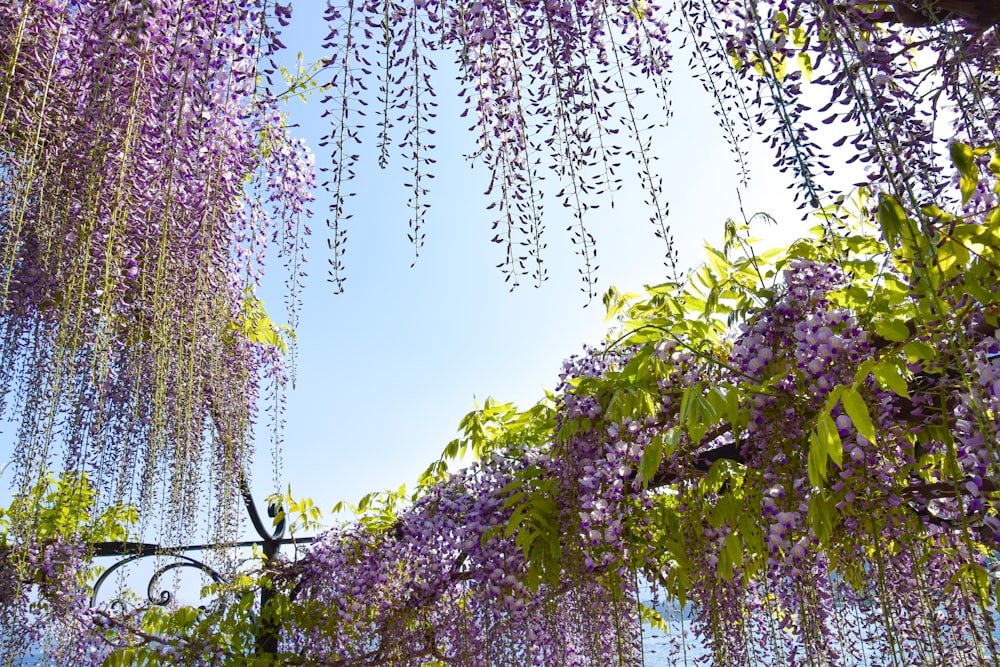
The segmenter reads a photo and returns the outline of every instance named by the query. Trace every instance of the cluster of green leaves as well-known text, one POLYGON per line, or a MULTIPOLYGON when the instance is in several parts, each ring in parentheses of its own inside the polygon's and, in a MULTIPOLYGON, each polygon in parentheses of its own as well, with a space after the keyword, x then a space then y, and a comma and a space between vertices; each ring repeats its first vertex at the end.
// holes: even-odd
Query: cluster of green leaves
POLYGON ((440 458, 429 466, 418 479, 418 493, 448 476, 448 461, 462 461, 470 452, 476 461, 486 458, 495 452, 502 451, 509 455, 545 447, 555 424, 555 396, 547 391, 543 399, 526 410, 520 411, 514 403, 502 403, 492 397, 487 397, 481 409, 476 403, 475 409, 463 417, 459 424, 459 436, 448 443, 440 458))
POLYGON ((316 506, 311 498, 295 498, 292 493, 290 484, 285 493, 277 493, 269 495, 266 499, 272 519, 273 526, 277 527, 284 521, 287 532, 292 535, 302 532, 313 532, 322 528, 322 510, 316 506))
MULTIPOLYGON (((942 343, 954 343, 950 364, 960 357, 965 316, 977 308, 996 324, 996 285, 1000 280, 1000 211, 959 215, 928 205, 908 216, 900 202, 883 194, 875 204, 865 188, 816 213, 822 222, 809 236, 786 247, 759 253, 747 223, 728 222, 722 247, 708 247, 708 262, 692 272, 686 285, 670 283, 647 287, 645 297, 612 289, 604 296, 609 318, 617 318, 620 326, 609 340, 610 347, 631 346, 637 349, 626 364, 601 376, 574 380, 572 391, 596 397, 602 409, 598 423, 585 416, 559 423, 553 442, 567 442, 584 432, 603 432, 610 423, 662 418, 660 382, 669 376, 669 365, 655 351, 665 341, 694 355, 704 378, 676 391, 679 399, 674 425, 655 437, 645 450, 637 473, 648 486, 663 463, 680 448, 693 451, 711 434, 728 431, 738 438, 749 417, 748 407, 756 396, 777 394, 786 368, 779 362, 764 377, 717 383, 712 369, 726 369, 733 328, 772 301, 783 270, 797 258, 838 265, 849 278, 847 285, 828 296, 834 305, 850 309, 880 347, 876 357, 859 364, 851 382, 832 388, 820 405, 809 405, 807 397, 783 396, 788 405, 811 415, 812 429, 808 436, 809 524, 822 545, 835 553, 839 541, 853 539, 841 531, 843 491, 834 491, 831 471, 843 465, 844 449, 833 416, 846 413, 859 434, 874 444, 880 438, 870 403, 873 386, 910 400, 913 364, 926 369, 940 362, 942 343), (953 312, 964 293, 972 297, 961 312, 953 312)), ((761 517, 761 490, 754 485, 754 472, 733 461, 717 461, 685 498, 701 498, 697 507, 686 506, 681 517, 676 493, 656 492, 657 518, 633 532, 636 553, 646 550, 665 567, 665 589, 684 603, 692 577, 703 575, 685 554, 702 522, 729 529, 718 556, 717 577, 754 577, 766 559, 765 535, 752 517, 761 517), (698 525, 689 524, 696 513, 698 525)), ((553 486, 529 469, 510 486, 513 515, 506 534, 516 536, 536 574, 558 569, 556 511, 545 501, 553 486)), ((950 151, 960 175, 963 205, 983 180, 978 161, 992 155, 992 149, 973 149, 956 143, 950 151)), ((898 472, 901 489, 913 478, 953 478, 957 467, 952 454, 924 455, 898 472)), ((906 435, 913 446, 932 437, 954 442, 946 428, 925 428, 906 435)), ((1000 157, 989 160, 990 177, 1000 175, 1000 157)))
MULTIPOLYGON (((0 627, 9 623, 13 626, 0 629, 15 631, 10 636, 19 642, 18 633, 33 627, 47 630, 64 627, 68 611, 89 599, 89 589, 101 572, 88 556, 96 543, 127 540, 138 516, 135 506, 118 504, 101 508, 98 493, 84 472, 66 472, 57 476, 47 472, 25 492, 15 494, 9 506, 0 508, 0 582, 4 595, 0 597, 0 627)), ((9 646, 5 635, 0 657, 2 664, 16 664, 17 655, 6 655, 9 646)), ((15 651, 30 650, 36 636, 29 630, 22 635, 33 639, 15 647, 15 651)))
POLYGON ((25 528, 30 526, 30 537, 43 546, 57 539, 90 545, 107 541, 123 541, 128 539, 130 528, 137 520, 137 511, 133 505, 112 505, 102 509, 98 508, 99 495, 84 472, 67 472, 57 476, 47 472, 28 492, 15 494, 9 507, 0 509, 0 546, 14 547, 25 538, 25 528))
POLYGON ((257 344, 265 345, 276 349, 284 355, 288 352, 289 344, 295 340, 296 333, 288 324, 276 325, 266 310, 263 301, 257 297, 252 288, 246 288, 243 293, 242 310, 239 319, 230 325, 230 335, 239 334, 241 338, 257 344))
MULTIPOLYGON (((559 520, 560 502, 557 481, 544 469, 538 466, 529 466, 515 474, 515 478, 502 490, 506 497, 503 509, 512 511, 504 531, 504 538, 514 537, 515 545, 521 552, 526 564, 523 582, 533 591, 537 591, 542 583, 554 585, 562 575, 566 564, 564 560, 562 527, 559 520)), ((488 531, 481 536, 484 542, 492 538, 493 534, 488 531)))
POLYGON ((405 483, 395 490, 387 490, 365 494, 356 504, 338 502, 333 508, 334 514, 348 509, 354 516, 356 521, 371 531, 378 533, 383 533, 397 526, 399 512, 409 505, 410 501, 405 483))
POLYGON ((297 52, 295 63, 293 67, 287 67, 283 64, 279 64, 279 71, 287 86, 286 90, 276 95, 277 99, 283 102, 287 101, 296 96, 303 104, 307 102, 309 97, 317 93, 322 93, 328 91, 330 87, 322 85, 317 81, 317 77, 324 69, 325 61, 321 60, 313 63, 307 63, 303 52, 297 52))
MULTIPOLYGON (((799 71, 807 80, 811 80, 813 69, 812 60, 806 48, 808 37, 805 29, 801 26, 789 27, 787 14, 782 11, 774 14, 770 19, 770 40, 766 44, 788 40, 795 48, 795 60, 792 71, 799 71)), ((787 56, 779 51, 751 53, 749 63, 760 77, 771 77, 780 84, 788 76, 790 63, 787 56)), ((736 70, 742 69, 743 64, 739 55, 731 52, 730 56, 736 70)))
POLYGON ((85 537, 109 539, 124 539, 127 525, 135 522, 135 509, 129 506, 117 506, 107 509, 94 519, 93 515, 97 501, 96 491, 87 480, 86 474, 81 472, 62 473, 58 478, 51 474, 46 474, 28 493, 16 494, 8 508, 0 508, 0 540, 7 541, 11 526, 27 519, 31 521, 36 535, 42 540, 79 535, 85 537))

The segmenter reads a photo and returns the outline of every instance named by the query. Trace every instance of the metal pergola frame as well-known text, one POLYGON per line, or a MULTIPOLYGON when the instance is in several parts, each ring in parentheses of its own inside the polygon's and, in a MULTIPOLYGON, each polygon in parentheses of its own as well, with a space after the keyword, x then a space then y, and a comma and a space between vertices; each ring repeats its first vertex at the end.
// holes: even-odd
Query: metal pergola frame
MULTIPOLYGON (((274 560, 281 547, 288 544, 311 544, 315 537, 293 538, 284 537, 287 524, 284 514, 275 522, 272 531, 267 529, 254 501, 245 477, 240 477, 240 492, 252 524, 260 539, 240 541, 223 545, 209 544, 197 544, 166 547, 153 543, 125 541, 93 543, 93 554, 95 558, 116 557, 120 559, 104 571, 94 584, 91 599, 91 606, 96 604, 100 588, 114 572, 130 564, 145 558, 167 556, 176 560, 156 569, 151 576, 147 589, 148 602, 154 605, 167 605, 172 601, 172 594, 168 591, 154 592, 160 577, 168 571, 183 568, 194 568, 206 574, 216 583, 224 583, 225 577, 201 560, 185 554, 193 552, 232 548, 261 548, 265 565, 274 560)), ((257 632, 257 653, 276 653, 280 636, 280 628, 261 625, 257 632)), ((270 586, 260 586, 260 612, 264 611, 274 596, 270 586)), ((281 507, 273 501, 268 507, 268 517, 278 518, 281 507)))

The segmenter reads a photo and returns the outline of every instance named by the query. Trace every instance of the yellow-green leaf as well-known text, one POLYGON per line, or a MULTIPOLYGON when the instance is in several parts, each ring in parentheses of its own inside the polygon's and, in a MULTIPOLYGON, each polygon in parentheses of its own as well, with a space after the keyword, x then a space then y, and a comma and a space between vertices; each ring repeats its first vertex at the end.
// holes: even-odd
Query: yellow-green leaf
POLYGON ((640 472, 641 480, 644 486, 648 484, 654 477, 661 463, 663 454, 663 438, 657 434, 644 449, 640 463, 640 472))
POLYGON ((814 432, 810 434, 810 446, 807 463, 807 467, 810 484, 816 488, 821 488, 824 484, 826 477, 826 457, 822 450, 822 446, 819 438, 817 434, 814 432))
POLYGON ((818 433, 820 444, 824 452, 836 465, 841 466, 843 461, 843 451, 842 442, 837 428, 834 421, 829 413, 823 413, 818 420, 818 433))
POLYGON ((875 329, 877 334, 888 341, 897 342, 904 342, 910 337, 910 333, 909 329, 905 323, 901 321, 892 319, 883 319, 875 322, 875 329))
POLYGON ((919 341, 911 341, 903 347, 903 351, 909 359, 914 360, 932 361, 936 359, 937 355, 935 349, 926 343, 919 341))
POLYGON ((883 237, 890 249, 897 247, 900 236, 906 220, 906 214, 896 199, 888 195, 880 195, 878 210, 878 221, 883 233, 883 237))
POLYGON ((866 404, 864 400, 856 390, 852 388, 846 388, 841 398, 844 408, 858 432, 873 444, 876 440, 875 430, 866 404))
POLYGON ((880 385, 887 389, 904 398, 909 398, 907 382, 902 376, 895 364, 890 360, 885 360, 876 365, 873 369, 873 373, 880 385))
POLYGON ((831 536, 835 520, 836 512, 835 503, 823 493, 814 493, 810 499, 808 513, 808 519, 814 533, 821 544, 826 544, 831 536))
POLYGON ((975 190, 979 179, 979 171, 975 161, 973 149, 969 146, 958 142, 953 142, 950 147, 950 151, 952 160, 961 175, 960 183, 960 187, 962 194, 963 204, 967 203, 969 199, 975 190))

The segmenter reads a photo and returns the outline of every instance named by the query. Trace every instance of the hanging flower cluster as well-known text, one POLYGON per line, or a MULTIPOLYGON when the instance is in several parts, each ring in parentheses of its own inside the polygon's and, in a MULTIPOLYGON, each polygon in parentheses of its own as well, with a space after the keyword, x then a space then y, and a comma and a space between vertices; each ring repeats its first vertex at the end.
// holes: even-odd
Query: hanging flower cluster
MULTIPOLYGON (((831 164, 839 147, 850 147, 848 163, 859 161, 866 166, 870 184, 915 208, 950 195, 950 175, 940 149, 954 140, 975 145, 995 144, 998 41, 995 29, 1000 18, 990 2, 926 3, 902 0, 880 3, 853 1, 833 3, 804 0, 740 3, 712 0, 686 3, 693 27, 704 37, 697 55, 704 70, 718 74, 710 86, 721 109, 732 110, 721 123, 735 149, 754 129, 763 131, 775 153, 775 166, 791 174, 803 207, 824 205, 841 193, 824 188, 824 178, 833 174, 831 164), (804 95, 807 82, 828 90, 819 97, 804 95), (719 62, 736 62, 736 70, 720 70, 719 62), (833 142, 819 135, 820 130, 837 137, 833 142), (755 117, 747 109, 759 109, 755 117), (825 103, 814 109, 817 99, 825 103)), ((979 195, 993 202, 991 192, 982 189, 979 195)))
POLYGON ((27 489, 49 466, 88 471, 107 502, 133 501, 148 507, 200 507, 206 497, 202 469, 209 461, 220 497, 232 497, 247 456, 260 382, 282 383, 281 338, 253 295, 266 249, 277 229, 297 281, 298 248, 307 231, 300 228, 313 185, 311 158, 286 132, 272 100, 258 90, 258 60, 271 52, 276 38, 267 26, 266 2, 97 2, 68 0, 5 3, 0 8, 0 393, 7 414, 20 419, 16 461, 20 486, 27 489))
MULTIPOLYGON (((544 181, 550 171, 559 179, 557 196, 576 218, 570 229, 579 255, 585 291, 593 297, 596 265, 595 238, 584 223, 585 212, 606 200, 622 185, 619 171, 625 157, 635 165, 658 236, 667 240, 667 266, 674 263, 667 204, 654 161, 650 131, 670 118, 666 93, 674 47, 670 36, 684 34, 690 66, 716 101, 716 113, 744 184, 748 181, 747 143, 755 134, 765 138, 803 208, 830 205, 841 193, 827 185, 840 148, 853 150, 844 160, 865 164, 871 185, 914 208, 949 194, 950 182, 940 148, 950 140, 978 146, 996 143, 998 72, 997 13, 987 0, 934 4, 905 0, 885 2, 794 0, 688 0, 663 6, 643 1, 559 2, 488 0, 455 4, 434 0, 410 5, 372 0, 368 2, 327 3, 326 67, 331 129, 323 144, 333 147, 328 186, 333 196, 331 215, 332 281, 341 282, 350 184, 364 136, 363 119, 376 116, 380 166, 387 164, 394 131, 399 132, 412 188, 410 238, 418 254, 423 243, 436 109, 433 69, 446 49, 455 59, 463 104, 477 142, 471 157, 484 162, 492 175, 487 189, 495 242, 506 248, 501 268, 514 286, 525 275, 541 282, 547 275, 542 264, 544 181), (832 142, 817 132, 843 128, 832 142), (643 97, 643 85, 657 96, 643 97)), ((981 210, 996 198, 987 190, 978 190, 973 203, 981 210)))
POLYGON ((80 574, 87 571, 87 546, 81 534, 71 534, 15 545, 0 541, 0 571, 3 575, 3 582, 0 586, 0 619, 4 624, 4 631, 0 636, 0 655, 11 661, 29 652, 32 646, 57 646, 62 642, 72 642, 81 634, 75 618, 87 609, 90 599, 89 591, 80 574))
MULTIPOLYGON (((506 530, 517 504, 516 478, 522 473, 543 480, 559 463, 537 453, 518 458, 499 452, 487 461, 470 466, 435 486, 387 527, 365 522, 326 533, 300 565, 295 602, 304 613, 295 615, 293 624, 284 628, 286 649, 321 663, 334 655, 348 664, 421 665, 433 660, 466 665, 634 665, 638 657, 635 583, 582 572, 551 579, 532 573, 522 545, 506 530)), ((561 543, 564 557, 579 550, 572 535, 561 543)))
POLYGON ((418 254, 423 243, 433 145, 429 141, 436 112, 432 55, 449 48, 455 53, 464 107, 477 141, 473 159, 484 161, 491 174, 487 192, 494 215, 492 240, 506 248, 501 268, 513 286, 528 274, 538 284, 547 277, 542 262, 542 164, 550 165, 564 183, 558 198, 574 213, 573 240, 582 259, 583 290, 594 295, 595 240, 583 223, 584 213, 623 183, 617 172, 623 153, 628 153, 640 167, 640 178, 651 199, 656 234, 667 242, 668 263, 674 258, 661 182, 654 171, 648 136, 651 126, 633 106, 640 86, 631 77, 640 72, 659 89, 664 87, 668 61, 669 30, 654 6, 644 2, 500 2, 444 3, 433 0, 404 5, 393 0, 364 2, 328 3, 326 17, 331 29, 324 44, 328 53, 324 70, 328 72, 330 133, 323 142, 334 148, 328 186, 333 197, 331 216, 332 279, 341 281, 346 206, 362 131, 359 119, 372 112, 376 115, 380 166, 387 164, 389 144, 398 140, 406 153, 412 212, 410 238, 418 254), (376 99, 370 99, 368 82, 362 72, 379 78, 376 99), (630 144, 618 138, 620 117, 630 144), (397 124, 403 124, 401 141, 391 137, 397 124))

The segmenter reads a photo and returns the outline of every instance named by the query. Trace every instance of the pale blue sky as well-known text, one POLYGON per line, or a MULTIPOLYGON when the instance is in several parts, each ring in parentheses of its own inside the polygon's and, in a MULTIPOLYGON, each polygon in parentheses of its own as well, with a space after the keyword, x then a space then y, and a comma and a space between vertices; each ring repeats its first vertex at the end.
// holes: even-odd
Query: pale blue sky
MULTIPOLYGON (((460 119, 455 86, 446 75, 438 78, 437 163, 425 241, 417 266, 410 268, 414 251, 406 237, 409 216, 398 155, 393 170, 378 171, 374 143, 368 144, 354 186, 353 219, 349 221, 346 293, 335 297, 325 280, 324 193, 318 193, 309 283, 301 316, 297 389, 289 393, 282 485, 292 484, 293 496, 309 496, 326 511, 338 500, 356 501, 363 493, 411 484, 454 436, 459 419, 487 396, 527 407, 555 385, 562 360, 602 337, 607 328, 600 299, 587 304, 577 272, 581 265, 570 244, 571 215, 551 196, 546 206, 548 281, 538 290, 527 283, 511 294, 496 266, 503 258, 503 248, 490 243, 492 213, 485 210, 486 168, 462 160, 475 146, 468 119, 460 119)), ((708 95, 687 75, 682 54, 671 90, 674 118, 654 143, 683 269, 703 262, 703 241, 719 242, 726 217, 740 217, 735 164, 713 116, 708 95)), ((613 209, 606 205, 588 215, 587 224, 597 238, 600 294, 611 285, 634 291, 665 280, 664 244, 656 238, 639 188, 626 186, 613 209)), ((803 223, 784 180, 770 166, 771 154, 754 146, 752 186, 742 194, 747 214, 765 210, 782 222, 780 230, 760 230, 772 236, 794 238, 814 223, 803 223)), ((291 59, 301 49, 310 59, 324 29, 317 11, 300 2, 292 26, 283 35, 291 59)), ((292 122, 300 123, 313 147, 321 130, 318 101, 291 104, 292 122)), ((254 490, 262 498, 274 482, 266 450, 257 453, 254 490)), ((626 163, 620 173, 627 178, 637 170, 626 163)), ((546 191, 559 191, 553 177, 546 191)))

